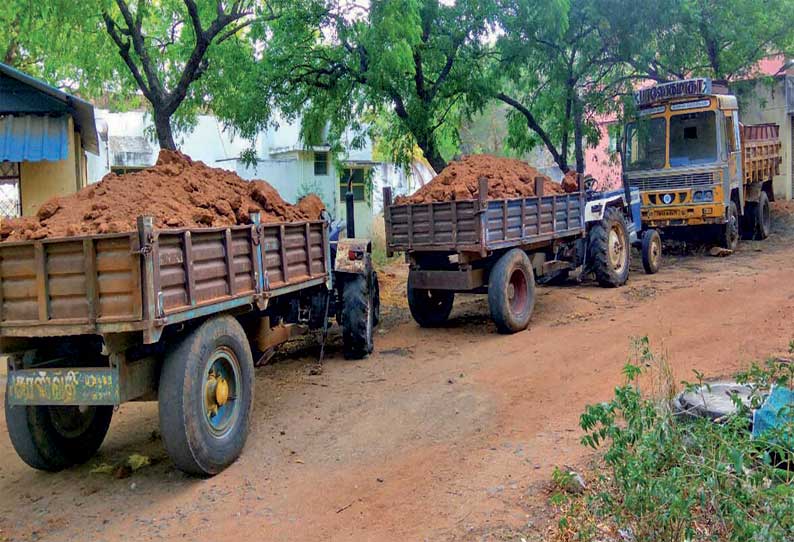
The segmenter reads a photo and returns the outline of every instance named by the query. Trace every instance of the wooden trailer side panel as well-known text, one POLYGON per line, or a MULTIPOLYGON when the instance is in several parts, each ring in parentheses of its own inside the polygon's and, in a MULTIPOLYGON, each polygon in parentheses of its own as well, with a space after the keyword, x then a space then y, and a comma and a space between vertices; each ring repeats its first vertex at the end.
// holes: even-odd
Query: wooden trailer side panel
POLYGON ((2 244, 0 249, 0 325, 7 326, 42 325, 92 325, 96 323, 141 320, 141 306, 140 264, 136 253, 137 241, 132 234, 2 244))

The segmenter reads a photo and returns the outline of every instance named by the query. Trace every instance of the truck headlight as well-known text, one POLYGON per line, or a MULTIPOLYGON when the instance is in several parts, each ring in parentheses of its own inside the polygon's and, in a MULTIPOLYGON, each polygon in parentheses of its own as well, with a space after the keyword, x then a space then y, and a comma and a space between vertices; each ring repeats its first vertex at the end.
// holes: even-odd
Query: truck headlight
POLYGON ((696 191, 693 195, 693 202, 697 203, 712 202, 713 200, 713 190, 704 190, 702 191, 696 191))

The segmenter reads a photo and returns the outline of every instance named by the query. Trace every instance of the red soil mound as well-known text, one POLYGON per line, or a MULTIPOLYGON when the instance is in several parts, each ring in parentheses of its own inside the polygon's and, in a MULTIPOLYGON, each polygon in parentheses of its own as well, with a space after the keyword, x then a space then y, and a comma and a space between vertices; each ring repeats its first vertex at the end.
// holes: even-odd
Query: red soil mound
POLYGON ((299 200, 297 204, 298 209, 308 216, 313 220, 319 219, 325 209, 325 207, 321 199, 316 194, 308 194, 299 200))
POLYGON ((251 212, 259 212, 263 222, 315 220, 320 218, 322 203, 319 199, 297 206, 290 205, 282 199, 274 188, 264 181, 246 181, 233 172, 209 167, 178 152, 161 150, 156 166, 142 171, 123 175, 109 174, 99 182, 89 186, 74 194, 49 200, 39 210, 36 216, 4 221, 0 230, 0 240, 4 241, 134 231, 137 217, 143 215, 154 216, 156 228, 204 227, 249 224, 251 212))
POLYGON ((483 177, 488 178, 488 199, 528 197, 535 196, 535 177, 544 178, 544 193, 548 195, 564 193, 563 187, 524 162, 518 160, 483 154, 466 156, 461 160, 450 164, 435 178, 412 195, 396 198, 395 204, 423 203, 477 199, 478 178, 483 177))

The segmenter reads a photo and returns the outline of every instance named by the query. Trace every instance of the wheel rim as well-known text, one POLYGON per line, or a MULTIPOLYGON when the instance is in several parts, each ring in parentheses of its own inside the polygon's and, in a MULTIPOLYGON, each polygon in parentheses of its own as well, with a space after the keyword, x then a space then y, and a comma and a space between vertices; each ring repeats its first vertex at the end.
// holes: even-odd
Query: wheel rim
POLYGON ((661 241, 658 237, 654 236, 651 241, 649 252, 650 260, 654 267, 658 265, 661 255, 662 250, 661 247, 661 241))
POLYGON ((507 296, 511 312, 515 315, 523 315, 527 310, 529 305, 528 284, 527 278, 522 269, 515 269, 510 276, 507 287, 507 296))
POLYGON ((76 438, 82 436, 89 428, 93 422, 97 408, 90 406, 48 406, 47 408, 54 428, 60 435, 66 438, 76 438))
POLYGON ((621 273, 625 265, 625 245, 623 233, 619 226, 615 225, 610 230, 608 238, 608 253, 610 265, 617 273, 621 273))
POLYGON ((211 434, 219 439, 231 431, 239 417, 240 403, 239 399, 240 367, 239 361, 233 351, 227 347, 223 346, 216 349, 208 359, 203 376, 204 406, 205 415, 204 420, 211 434))

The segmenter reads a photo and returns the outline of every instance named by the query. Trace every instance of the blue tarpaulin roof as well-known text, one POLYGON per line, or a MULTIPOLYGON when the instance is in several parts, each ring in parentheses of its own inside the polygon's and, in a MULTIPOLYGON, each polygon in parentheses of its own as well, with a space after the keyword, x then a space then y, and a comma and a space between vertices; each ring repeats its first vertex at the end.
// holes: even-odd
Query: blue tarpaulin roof
POLYGON ((96 130, 93 105, 75 96, 66 93, 41 81, 0 62, 0 115, 12 115, 21 117, 27 115, 39 116, 37 115, 59 116, 65 113, 72 116, 75 127, 81 135, 82 145, 85 150, 94 154, 99 154, 98 134, 96 130))
POLYGON ((23 116, 0 116, 0 161, 20 162, 25 161, 59 161, 68 158, 68 117, 64 115, 57 117, 27 115, 23 116))

